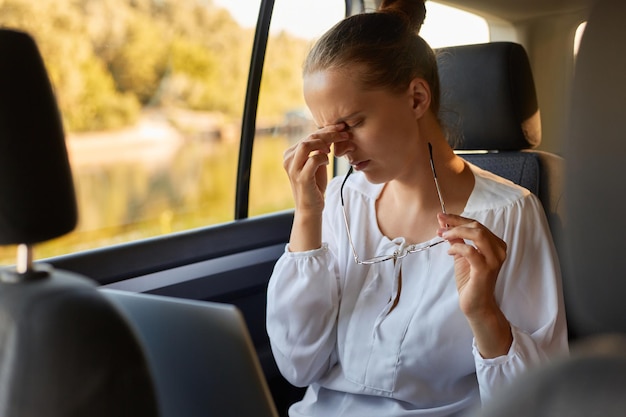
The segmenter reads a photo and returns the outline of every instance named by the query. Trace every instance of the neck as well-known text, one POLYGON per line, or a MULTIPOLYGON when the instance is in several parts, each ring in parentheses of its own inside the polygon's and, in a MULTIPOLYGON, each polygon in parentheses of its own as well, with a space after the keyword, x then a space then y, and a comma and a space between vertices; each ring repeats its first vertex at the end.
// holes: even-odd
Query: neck
POLYGON ((418 146, 421 150, 415 153, 414 159, 408 164, 404 174, 387 183, 386 190, 393 199, 404 204, 410 204, 416 206, 437 207, 441 208, 430 160, 428 142, 432 145, 432 158, 437 178, 444 201, 448 200, 447 196, 455 186, 449 186, 459 181, 459 176, 463 175, 465 168, 464 161, 455 154, 444 138, 435 136, 429 142, 423 140, 418 146))

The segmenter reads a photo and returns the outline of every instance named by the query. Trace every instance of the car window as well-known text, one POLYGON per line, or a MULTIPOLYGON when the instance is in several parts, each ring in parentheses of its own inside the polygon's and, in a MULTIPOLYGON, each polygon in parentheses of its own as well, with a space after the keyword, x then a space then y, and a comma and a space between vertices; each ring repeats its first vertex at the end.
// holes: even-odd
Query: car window
MULTIPOLYGON (((315 128, 302 97, 301 75, 299 68, 311 44, 325 31, 345 16, 345 4, 332 0, 310 0, 294 2, 290 0, 276 0, 270 29, 272 34, 269 40, 261 87, 257 119, 257 134, 255 138, 251 172, 250 200, 249 215, 257 215, 293 207, 290 185, 282 167, 282 154, 285 149, 305 136, 315 128)), ((489 38, 488 26, 484 19, 471 13, 429 1, 427 5, 427 17, 421 33, 433 48, 462 44, 487 42, 489 38), (455 30, 461 26, 463 31, 455 30)), ((332 164, 328 166, 331 174, 332 164)))
MULTIPOLYGON (((251 170, 251 179, 249 201, 249 212, 251 216, 273 212, 293 207, 293 202, 290 185, 281 163, 284 150, 313 131, 315 127, 302 96, 302 86, 301 67, 307 53, 314 41, 333 25, 345 16, 345 3, 337 0, 276 0, 270 28, 270 34, 261 84, 257 117, 257 132, 255 137, 251 170)), ((332 173, 332 163, 329 167, 329 173, 332 173)))
MULTIPOLYGON (((0 26, 27 31, 36 39, 51 78, 62 114, 79 207, 79 224, 74 232, 36 247, 37 259, 233 220, 235 184, 241 120, 255 29, 243 25, 219 3, 192 0, 4 0, 0 4, 0 26)), ((246 1, 250 14, 258 14, 260 0, 246 1)), ((12 248, 4 248, 0 256, 12 248)))
POLYGON ((427 13, 420 34, 429 44, 432 48, 436 48, 459 45, 468 44, 484 43, 489 41, 489 30, 488 25, 485 19, 472 13, 431 1, 427 1, 426 4, 427 13))
MULTIPOLYGON (((67 145, 76 187, 80 222, 73 233, 37 246, 36 258, 44 258, 226 222, 234 219, 235 194, 241 127, 251 53, 261 0, 215 0, 208 2, 193 0, 3 0, 0 4, 0 26, 27 31, 36 39, 50 76, 63 117, 67 145)), ((290 187, 282 166, 283 150, 314 128, 301 94, 301 63, 314 40, 345 15, 345 2, 338 0, 275 0, 262 78, 250 175, 249 215, 253 216, 293 207, 290 187)), ((422 34, 434 47, 466 42, 478 42, 482 39, 448 28, 481 26, 474 16, 428 1, 428 15, 422 34), (470 19, 456 24, 459 15, 470 19)), ((0 262, 12 263, 14 248, 0 248, 0 262)))

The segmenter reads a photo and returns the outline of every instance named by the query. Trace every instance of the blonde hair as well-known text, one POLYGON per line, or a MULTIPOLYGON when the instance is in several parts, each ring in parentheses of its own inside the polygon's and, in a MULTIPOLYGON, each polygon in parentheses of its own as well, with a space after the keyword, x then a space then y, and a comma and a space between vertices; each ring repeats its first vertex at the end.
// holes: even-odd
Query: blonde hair
POLYGON ((431 47, 418 35, 426 14, 424 1, 414 0, 385 0, 376 12, 353 15, 341 21, 324 34, 315 44, 306 58, 303 69, 303 75, 331 69, 360 68, 357 72, 358 80, 365 89, 387 88, 395 92, 403 91, 414 78, 423 78, 431 88, 431 108, 436 115, 439 111, 440 91, 436 57, 431 47))

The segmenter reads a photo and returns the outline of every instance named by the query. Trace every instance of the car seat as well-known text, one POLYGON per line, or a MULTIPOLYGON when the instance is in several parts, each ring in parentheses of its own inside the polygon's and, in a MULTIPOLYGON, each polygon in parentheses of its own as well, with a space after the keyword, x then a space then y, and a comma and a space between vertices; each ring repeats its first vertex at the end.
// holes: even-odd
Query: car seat
POLYGON ((568 325, 578 336, 572 347, 572 357, 560 359, 527 373, 504 390, 474 416, 479 417, 597 416, 610 417, 623 416, 626 408, 626 306, 624 302, 626 258, 623 253, 626 222, 623 209, 626 190, 622 168, 626 159, 623 122, 626 113, 623 101, 626 96, 626 54, 618 53, 626 36, 626 3, 609 0, 599 0, 594 5, 590 14, 577 57, 566 137, 565 191, 567 195, 565 207, 568 223, 563 235, 563 263, 567 279, 564 292, 568 316, 568 325))
POLYGON ((610 332, 626 333, 626 290, 624 245, 626 184, 623 169, 626 162, 626 146, 624 127, 626 116, 626 54, 620 53, 626 34, 626 2, 598 1, 592 10, 581 42, 576 64, 565 149, 567 157, 566 170, 566 181, 568 229, 565 235, 565 267, 568 279, 565 295, 571 324, 581 337, 610 332))
POLYGON ((158 416, 158 411, 151 378, 142 349, 126 320, 87 278, 33 262, 32 245, 63 235, 72 230, 77 223, 77 211, 72 178, 65 145, 61 119, 43 61, 34 40, 24 32, 0 29, 0 204, 0 245, 19 245, 17 265, 0 269, 0 396, 0 415, 61 417, 78 416, 102 417, 123 416, 158 416))
POLYGON ((436 50, 440 81, 441 99, 440 119, 456 152, 470 162, 525 187, 538 196, 542 203, 554 238, 557 243, 562 233, 564 215, 563 196, 563 158, 555 154, 534 149, 541 143, 541 128, 540 113, 530 64, 525 50, 521 45, 510 42, 495 42, 490 43, 449 47, 436 50))

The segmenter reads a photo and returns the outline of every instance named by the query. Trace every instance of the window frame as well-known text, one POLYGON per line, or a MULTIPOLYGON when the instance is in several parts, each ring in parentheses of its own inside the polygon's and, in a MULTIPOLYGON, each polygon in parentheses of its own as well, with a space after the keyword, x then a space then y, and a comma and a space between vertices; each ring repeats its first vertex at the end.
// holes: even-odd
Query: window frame
MULTIPOLYGON (((275 0, 261 0, 251 55, 242 120, 235 195, 235 217, 233 221, 112 245, 71 253, 37 261, 39 263, 48 263, 59 269, 75 272, 91 278, 99 285, 107 285, 137 278, 141 279, 149 275, 213 259, 217 260, 235 254, 241 254, 262 265, 273 265, 279 254, 276 250, 287 242, 293 219, 293 210, 286 210, 249 218, 249 199, 252 152, 255 136, 258 101, 272 14, 275 0), (264 248, 274 249, 259 256, 257 251, 264 248)), ((200 298, 186 283, 175 284, 164 283, 164 288, 148 291, 190 298, 200 298)), ((345 0, 347 15, 363 11, 363 0, 345 0)), ((232 265, 233 270, 237 270, 237 265, 232 265)))
POLYGON ((252 157, 256 126, 256 120, 260 88, 269 34, 270 24, 274 6, 274 0, 262 0, 256 27, 247 85, 245 102, 243 112, 236 185, 235 208, 234 221, 249 217, 249 198, 252 157))
MULTIPOLYGON (((256 26, 244 107, 243 114, 236 182, 235 211, 234 217, 235 221, 249 217, 249 202, 252 156, 256 127, 256 120, 261 82, 267 46, 269 39, 269 31, 275 0, 262 0, 256 26)), ((363 0, 345 0, 346 16, 363 12, 365 8, 363 0)), ((337 174, 337 164, 333 164, 333 172, 337 174)))

